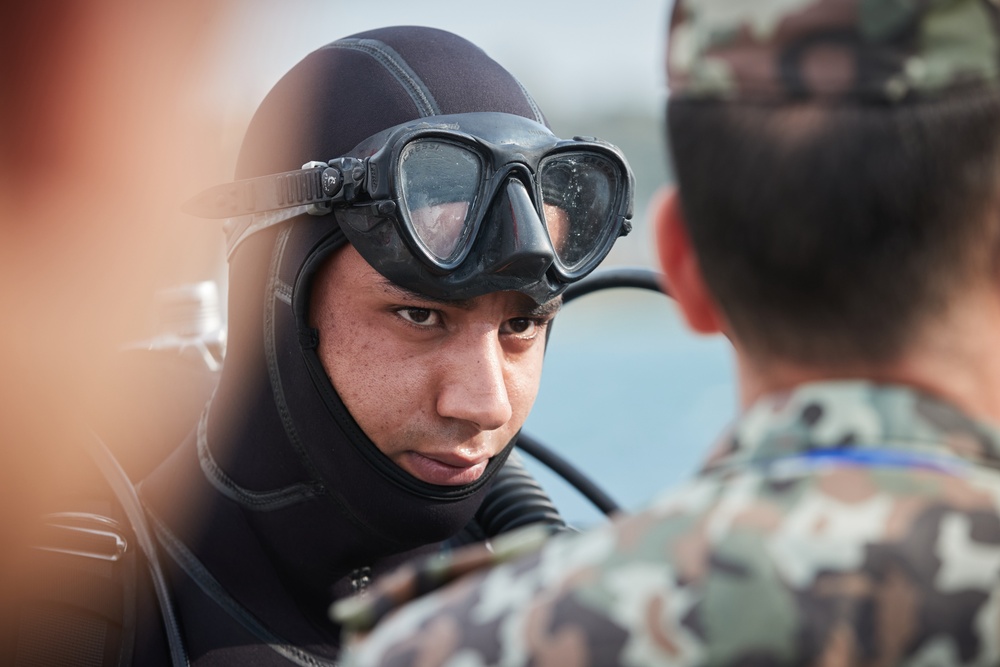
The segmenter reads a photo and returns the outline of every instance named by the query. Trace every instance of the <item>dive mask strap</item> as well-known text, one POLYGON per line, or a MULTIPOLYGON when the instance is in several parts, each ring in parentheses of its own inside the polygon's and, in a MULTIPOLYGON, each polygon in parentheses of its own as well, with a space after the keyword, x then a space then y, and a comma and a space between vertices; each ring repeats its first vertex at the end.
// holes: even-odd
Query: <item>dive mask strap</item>
POLYGON ((309 213, 314 209, 309 205, 280 210, 271 211, 226 219, 223 224, 223 230, 226 236, 226 254, 227 260, 231 259, 235 251, 244 240, 256 233, 303 214, 309 213))
POLYGON ((203 191, 184 203, 181 208, 187 214, 204 218, 217 219, 226 218, 224 229, 227 239, 227 258, 231 257, 236 248, 250 235, 300 215, 307 214, 320 216, 330 213, 334 202, 353 201, 364 184, 366 164, 358 158, 346 157, 324 162, 312 161, 303 165, 302 169, 217 185, 203 191))
POLYGON ((353 201, 359 188, 363 187, 366 168, 364 161, 358 158, 346 157, 324 162, 308 162, 300 169, 217 185, 205 190, 184 203, 181 208, 184 212, 198 217, 215 219, 232 218, 304 206, 310 207, 309 212, 315 215, 323 215, 329 213, 334 202, 353 201))

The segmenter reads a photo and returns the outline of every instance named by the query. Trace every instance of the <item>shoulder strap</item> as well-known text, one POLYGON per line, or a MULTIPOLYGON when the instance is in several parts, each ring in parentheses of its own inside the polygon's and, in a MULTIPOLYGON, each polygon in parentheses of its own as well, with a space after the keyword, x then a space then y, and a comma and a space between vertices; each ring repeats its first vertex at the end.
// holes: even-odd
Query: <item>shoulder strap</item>
POLYGON ((0 652, 0 663, 22 665, 84 664, 105 667, 122 667, 133 664, 137 614, 136 563, 140 557, 134 545, 135 539, 119 502, 112 495, 104 482, 99 493, 87 493, 57 499, 67 511, 53 511, 38 517, 26 547, 31 549, 31 559, 19 569, 11 600, 16 613, 12 630, 5 631, 0 652))
POLYGON ((162 568, 145 518, 145 514, 134 487, 123 469, 105 444, 96 433, 91 433, 92 437, 87 440, 87 450, 119 501, 131 526, 137 541, 146 559, 163 620, 173 667, 188 667, 189 663, 186 655, 178 622, 162 568))

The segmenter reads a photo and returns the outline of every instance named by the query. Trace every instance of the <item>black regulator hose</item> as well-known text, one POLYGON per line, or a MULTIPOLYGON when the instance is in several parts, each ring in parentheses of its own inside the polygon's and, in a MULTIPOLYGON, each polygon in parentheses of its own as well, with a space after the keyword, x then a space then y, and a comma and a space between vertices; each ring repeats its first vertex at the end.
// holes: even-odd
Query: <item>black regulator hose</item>
POLYGON ((570 529, 548 496, 527 469, 520 454, 516 450, 511 452, 504 465, 497 473, 492 486, 475 516, 476 522, 488 538, 531 524, 540 524, 550 527, 553 533, 566 531, 570 529))
POLYGON ((599 290, 625 287, 642 289, 659 292, 669 297, 670 295, 662 281, 662 275, 650 269, 637 267, 623 267, 598 271, 575 283, 569 285, 563 295, 563 303, 567 304, 575 299, 599 290))
POLYGON ((517 440, 517 447, 524 451, 555 472, 597 507, 600 511, 609 516, 621 510, 619 504, 573 464, 540 442, 522 432, 517 440))

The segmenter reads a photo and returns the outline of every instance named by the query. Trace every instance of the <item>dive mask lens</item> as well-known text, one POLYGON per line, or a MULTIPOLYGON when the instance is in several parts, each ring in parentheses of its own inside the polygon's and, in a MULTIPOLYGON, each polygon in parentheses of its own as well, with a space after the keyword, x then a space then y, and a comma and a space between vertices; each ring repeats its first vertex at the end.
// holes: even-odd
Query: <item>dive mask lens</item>
POLYGON ((617 164, 598 152, 560 152, 544 160, 539 169, 539 185, 542 195, 544 219, 553 249, 560 265, 568 273, 588 268, 592 259, 602 258, 609 245, 618 234, 618 197, 621 175, 617 164))
POLYGON ((462 145, 437 138, 425 138, 409 142, 400 152, 398 166, 398 185, 404 220, 420 247, 443 269, 456 265, 464 259, 475 233, 474 214, 483 176, 482 158, 475 152, 462 145))

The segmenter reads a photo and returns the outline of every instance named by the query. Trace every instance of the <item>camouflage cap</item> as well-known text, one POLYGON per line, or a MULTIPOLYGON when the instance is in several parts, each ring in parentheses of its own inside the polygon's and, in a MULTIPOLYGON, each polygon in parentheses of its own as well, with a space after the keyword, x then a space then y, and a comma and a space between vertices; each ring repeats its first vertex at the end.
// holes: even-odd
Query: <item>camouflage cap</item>
POLYGON ((957 88, 997 87, 1000 63, 1000 0, 676 0, 670 23, 667 66, 671 95, 676 98, 770 101, 806 99, 896 102, 915 97, 933 96, 957 88))

